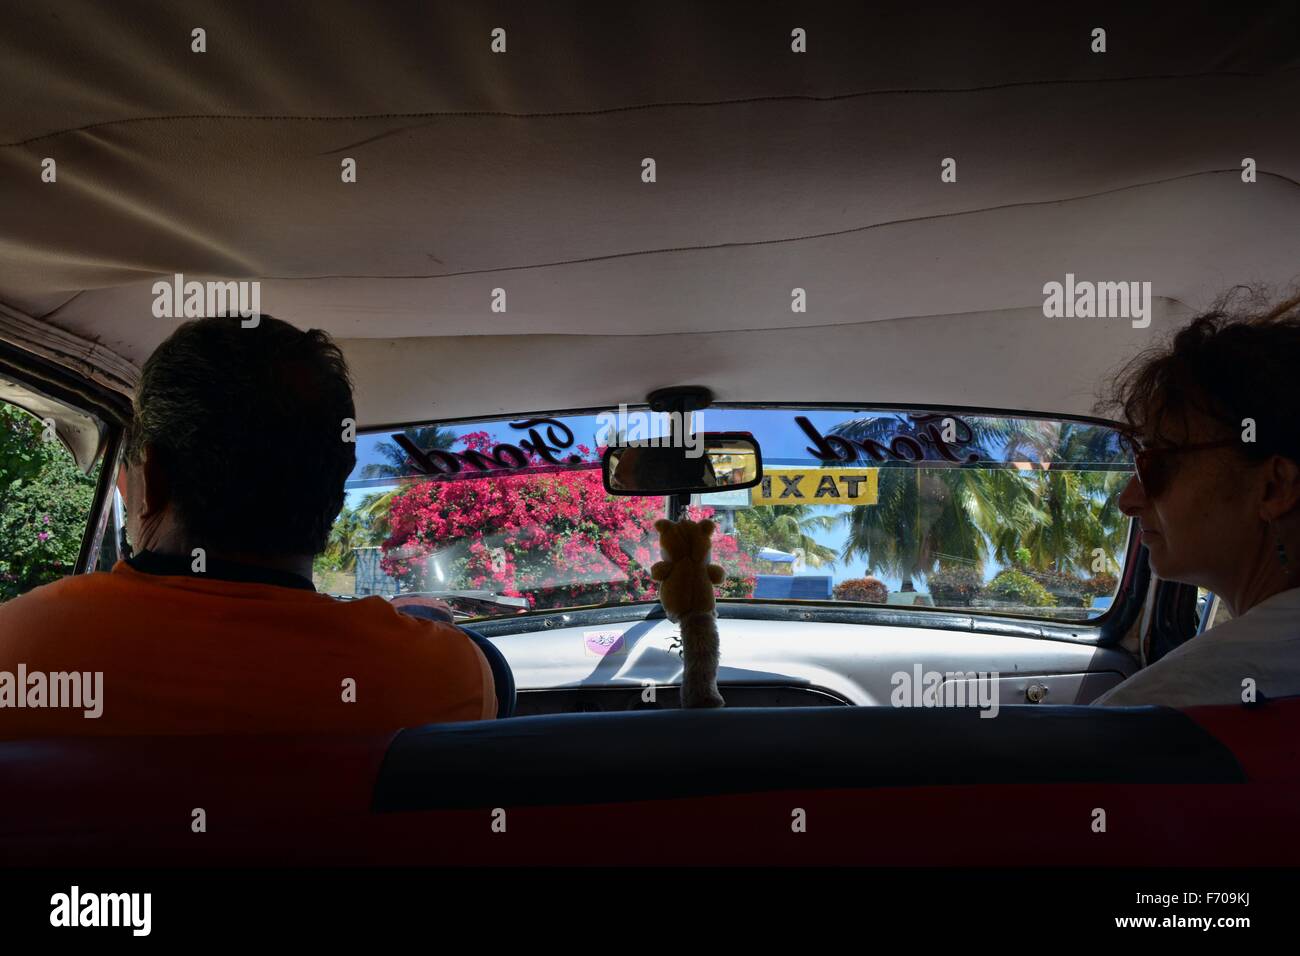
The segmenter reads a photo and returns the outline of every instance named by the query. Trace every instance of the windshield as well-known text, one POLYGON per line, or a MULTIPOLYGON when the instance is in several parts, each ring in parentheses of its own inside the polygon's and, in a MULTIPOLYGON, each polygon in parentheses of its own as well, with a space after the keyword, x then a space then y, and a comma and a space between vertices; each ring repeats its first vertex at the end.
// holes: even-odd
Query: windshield
MULTIPOLYGON (((1133 468, 1114 429, 1073 421, 931 412, 782 407, 713 407, 694 415, 692 430, 749 433, 761 445, 764 478, 756 487, 692 496, 689 517, 714 519, 713 558, 726 572, 719 599, 806 601, 969 609, 1075 621, 1100 616, 1116 594, 1129 527, 1116 502, 1133 468)), ((602 413, 414 426, 358 436, 358 462, 326 553, 316 560, 317 587, 340 596, 420 594, 444 598, 463 616, 499 616, 539 610, 656 600, 650 566, 661 558, 653 523, 668 514, 668 498, 608 496, 603 487, 599 456, 611 442, 668 441, 668 417, 625 408, 602 413)))

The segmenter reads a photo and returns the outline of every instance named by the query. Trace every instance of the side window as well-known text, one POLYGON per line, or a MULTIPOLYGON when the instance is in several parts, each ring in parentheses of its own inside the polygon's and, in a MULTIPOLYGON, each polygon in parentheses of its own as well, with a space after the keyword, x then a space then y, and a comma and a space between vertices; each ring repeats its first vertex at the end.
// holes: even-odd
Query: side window
POLYGON ((125 532, 126 523, 125 516, 125 500, 120 490, 121 480, 118 487, 112 491, 99 550, 92 570, 110 571, 119 559, 129 554, 125 532))
POLYGON ((0 603, 73 572, 92 509, 99 464, 86 475, 51 429, 24 410, 0 400, 0 507, 0 603))
POLYGON ((1231 613, 1225 602, 1204 588, 1198 588, 1197 615, 1197 634, 1202 633, 1231 619, 1231 613))

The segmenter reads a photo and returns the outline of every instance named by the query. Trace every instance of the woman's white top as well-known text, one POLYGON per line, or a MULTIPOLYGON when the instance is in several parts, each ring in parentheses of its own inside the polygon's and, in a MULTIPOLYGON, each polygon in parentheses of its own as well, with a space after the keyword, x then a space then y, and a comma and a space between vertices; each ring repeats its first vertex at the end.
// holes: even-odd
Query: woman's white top
POLYGON ((1257 699, 1300 695, 1300 587, 1274 594, 1242 615, 1203 632, 1094 700, 1093 705, 1125 706, 1151 704, 1181 707, 1243 703, 1252 680, 1257 699))

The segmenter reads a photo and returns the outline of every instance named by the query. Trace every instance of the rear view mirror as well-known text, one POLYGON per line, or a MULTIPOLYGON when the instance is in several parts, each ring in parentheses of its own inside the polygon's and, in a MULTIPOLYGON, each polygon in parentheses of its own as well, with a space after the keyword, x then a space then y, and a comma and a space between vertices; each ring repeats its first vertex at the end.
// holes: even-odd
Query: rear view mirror
POLYGON ((746 432, 707 432, 698 436, 701 440, 692 447, 661 447, 646 443, 633 443, 608 447, 602 459, 604 485, 607 492, 615 496, 693 494, 749 488, 758 484, 762 478, 761 453, 757 442, 746 432))

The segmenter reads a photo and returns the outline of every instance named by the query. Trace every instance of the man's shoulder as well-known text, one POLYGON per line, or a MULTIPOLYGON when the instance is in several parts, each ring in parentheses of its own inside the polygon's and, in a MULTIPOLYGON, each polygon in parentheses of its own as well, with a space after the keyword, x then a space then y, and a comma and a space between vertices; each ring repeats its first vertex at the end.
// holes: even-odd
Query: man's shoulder
POLYGON ((389 629, 396 634, 415 639, 452 639, 468 641, 468 636, 454 624, 448 622, 402 612, 382 596, 368 596, 363 598, 343 601, 333 600, 334 606, 343 609, 343 613, 369 625, 389 629))
POLYGON ((0 605, 0 616, 24 613, 52 602, 76 599, 102 592, 107 587, 112 587, 119 583, 111 572, 93 572, 69 575, 52 582, 39 586, 0 605))
POLYGON ((381 597, 373 596, 358 600, 337 602, 347 608, 347 613, 354 616, 344 629, 350 634, 361 636, 370 644, 374 656, 390 659, 403 659, 419 671, 432 666, 445 675, 451 673, 473 674, 476 682, 482 672, 489 688, 491 681, 490 668, 481 650, 468 634, 453 623, 404 613, 381 597))

